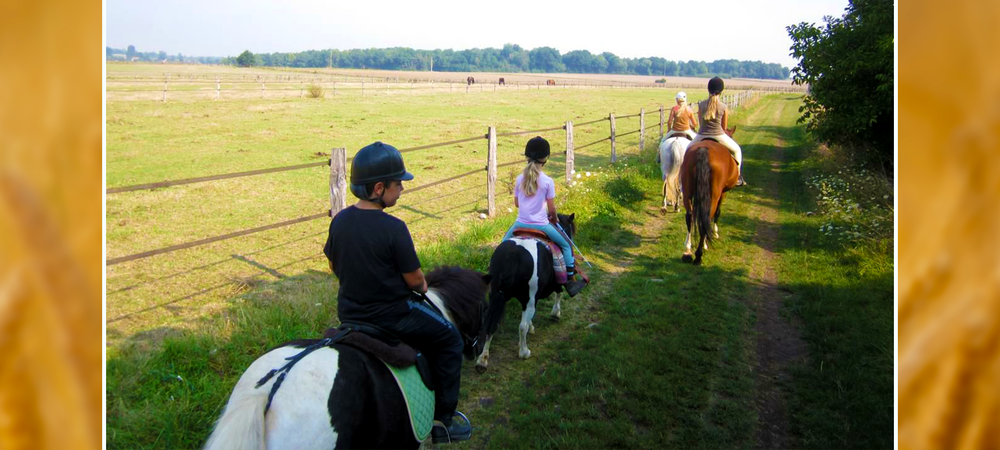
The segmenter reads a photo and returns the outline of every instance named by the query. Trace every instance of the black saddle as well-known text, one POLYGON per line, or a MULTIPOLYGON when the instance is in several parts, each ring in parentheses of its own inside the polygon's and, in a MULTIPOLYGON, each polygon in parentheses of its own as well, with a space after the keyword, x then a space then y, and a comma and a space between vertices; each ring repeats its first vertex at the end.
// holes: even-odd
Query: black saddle
POLYGON ((422 380, 427 388, 433 390, 432 371, 429 363, 424 355, 401 340, 392 332, 373 324, 356 321, 342 323, 338 328, 327 329, 323 337, 331 339, 331 345, 341 344, 350 346, 368 353, 393 366, 403 368, 415 365, 422 380))

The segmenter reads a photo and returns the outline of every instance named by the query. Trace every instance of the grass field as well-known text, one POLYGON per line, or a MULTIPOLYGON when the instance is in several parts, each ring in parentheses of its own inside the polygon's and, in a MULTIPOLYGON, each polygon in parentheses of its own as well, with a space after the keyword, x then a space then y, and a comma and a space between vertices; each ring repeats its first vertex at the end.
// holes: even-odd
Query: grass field
MULTIPOLYGON (((568 90, 363 98, 246 100, 215 102, 109 102, 107 109, 107 185, 113 187, 322 161, 333 147, 347 147, 349 156, 359 148, 378 139, 402 148, 485 135, 489 125, 502 132, 558 127, 568 120, 580 123, 608 116, 637 114, 643 106, 647 111, 647 127, 659 123, 658 103, 672 101, 672 90, 626 90, 580 91, 568 90)), ((325 221, 318 220, 189 250, 108 267, 109 341, 154 339, 184 328, 195 317, 215 311, 218 303, 261 281, 272 281, 303 270, 323 270, 319 250, 325 238, 325 221)), ((273 174, 111 195, 107 199, 107 253, 111 258, 318 213, 329 209, 329 169, 321 167, 273 174)), ((414 193, 394 213, 407 222, 416 239, 426 241, 452 235, 456 224, 475 220, 486 208, 485 171, 482 176, 472 176, 414 193)), ((416 186, 486 166, 487 140, 406 153, 407 167, 418 177, 407 186, 416 186)), ((610 147, 604 143, 576 151, 576 167, 581 170, 608 163, 610 147)), ((499 137, 498 162, 520 161, 526 136, 499 137)), ((609 128, 607 121, 573 129, 576 148, 609 136, 609 128)), ((510 191, 516 166, 499 169, 498 206, 502 212, 513 206, 510 191)), ((638 155, 638 133, 618 138, 618 155, 638 155)), ((543 132, 558 155, 565 145, 564 131, 543 132)), ((639 118, 617 119, 618 134, 639 129, 639 118)), ((563 157, 556 156, 546 169, 558 180, 564 176, 563 157)), ((655 126, 646 141, 651 153, 659 134, 655 126)), ((692 92, 692 102, 702 96, 692 92)))
MULTIPOLYGON (((772 96, 736 116, 750 187, 729 193, 720 222, 721 239, 712 245, 701 268, 679 263, 685 233, 683 215, 659 215, 659 173, 650 156, 657 136, 648 139, 645 153, 637 149, 638 134, 621 139, 619 164, 609 166, 606 142, 577 154, 578 185, 558 187, 560 212, 576 212, 580 226, 578 245, 592 263, 592 285, 578 298, 564 302, 561 322, 536 315, 537 332, 528 338, 533 357, 522 362, 516 355, 519 309, 512 305, 492 345, 490 370, 481 376, 465 363, 460 406, 478 427, 473 440, 455 448, 750 448, 767 425, 755 402, 764 386, 754 372, 761 359, 755 347, 762 302, 782 301, 781 314, 798 326, 809 351, 788 368, 791 378, 779 386, 788 406, 789 448, 883 448, 892 447, 892 216, 877 181, 842 173, 850 169, 828 161, 795 123, 799 96, 772 96), (780 299, 762 297, 762 272, 774 270, 780 299), (768 227, 778 230, 773 248, 761 244, 759 237, 768 227), (827 188, 850 183, 850 194, 839 189, 835 200, 827 188)), ((335 320, 335 284, 320 253, 328 221, 316 221, 108 268, 108 448, 190 448, 201 446, 241 371, 264 350, 289 339, 315 335, 335 320)), ((377 138, 404 147, 483 134, 490 124, 501 132, 548 127, 652 108, 663 92, 566 90, 519 93, 324 100, 108 104, 108 187, 306 162, 335 146, 353 151, 377 138)), ((108 256, 113 257, 321 211, 328 207, 326 171, 308 170, 108 196, 108 256)), ((509 195, 500 187, 500 217, 477 219, 485 209, 485 176, 468 178, 403 197, 393 213, 408 222, 425 268, 447 263, 485 271, 492 248, 512 220, 509 195)), ((406 154, 414 186, 485 165, 485 141, 406 154)), ((576 146, 607 136, 606 122, 576 130, 576 146)), ((500 141, 500 162, 516 160, 526 136, 500 141)), ((547 134, 556 155, 563 144, 560 132, 547 134)), ((545 169, 561 181, 560 157, 545 169)), ((636 120, 618 124, 619 133, 639 128, 636 120)))

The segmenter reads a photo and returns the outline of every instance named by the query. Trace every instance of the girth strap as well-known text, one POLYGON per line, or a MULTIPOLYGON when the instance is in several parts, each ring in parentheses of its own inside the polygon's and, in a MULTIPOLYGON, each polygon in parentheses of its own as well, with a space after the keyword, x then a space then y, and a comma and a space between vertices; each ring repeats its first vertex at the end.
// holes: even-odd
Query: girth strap
POLYGON ((276 374, 280 373, 269 393, 267 402, 264 414, 268 412, 274 396, 276 392, 282 383, 286 375, 292 366, 307 355, 317 349, 328 346, 338 341, 348 334, 349 330, 339 334, 336 338, 325 338, 305 348, 297 354, 286 358, 289 362, 280 368, 271 370, 261 379, 256 383, 255 388, 261 387, 276 374))

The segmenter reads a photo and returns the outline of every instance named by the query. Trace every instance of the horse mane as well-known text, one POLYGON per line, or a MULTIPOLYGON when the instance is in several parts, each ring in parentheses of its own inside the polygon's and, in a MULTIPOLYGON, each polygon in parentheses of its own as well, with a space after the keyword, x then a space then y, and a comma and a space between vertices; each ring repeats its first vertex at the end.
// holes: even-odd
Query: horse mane
POLYGON ((465 269, 455 266, 443 266, 434 269, 424 276, 429 289, 434 289, 446 302, 448 308, 458 324, 471 325, 474 329, 479 323, 486 292, 488 285, 483 280, 483 275, 476 271, 465 269))

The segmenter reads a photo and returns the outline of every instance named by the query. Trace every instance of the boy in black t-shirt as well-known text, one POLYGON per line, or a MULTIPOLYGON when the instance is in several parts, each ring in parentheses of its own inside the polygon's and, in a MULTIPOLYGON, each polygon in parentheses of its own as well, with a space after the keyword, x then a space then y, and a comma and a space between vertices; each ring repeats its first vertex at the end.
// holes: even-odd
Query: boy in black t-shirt
POLYGON ((360 321, 373 324, 390 331, 425 355, 432 366, 436 397, 435 416, 445 427, 435 426, 432 431, 433 441, 437 444, 471 439, 472 425, 463 421, 454 421, 458 399, 463 342, 457 328, 422 301, 414 292, 425 293, 428 288, 409 231, 403 221, 382 211, 394 205, 403 191, 402 181, 413 180, 413 175, 406 171, 399 151, 390 145, 377 142, 363 148, 353 157, 351 173, 351 192, 361 200, 341 211, 332 219, 324 252, 334 273, 340 282, 338 297, 338 316, 342 322, 360 321))

